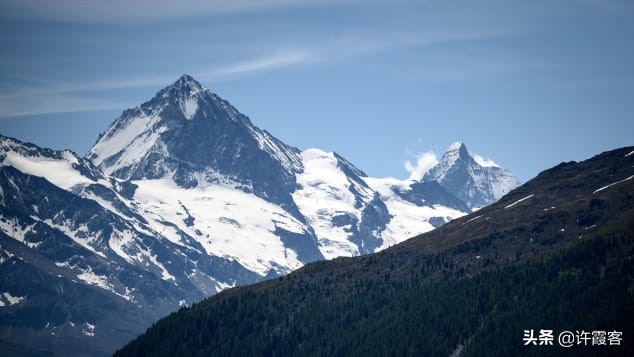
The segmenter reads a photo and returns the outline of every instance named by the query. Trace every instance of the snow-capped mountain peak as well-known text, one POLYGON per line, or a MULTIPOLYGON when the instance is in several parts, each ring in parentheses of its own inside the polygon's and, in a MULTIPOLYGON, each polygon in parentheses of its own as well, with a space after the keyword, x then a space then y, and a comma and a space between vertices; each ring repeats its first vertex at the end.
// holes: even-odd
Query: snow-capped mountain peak
POLYGON ((166 91, 174 90, 183 93, 189 92, 191 96, 202 91, 208 90, 206 87, 197 81, 191 76, 187 74, 183 74, 180 78, 171 85, 165 88, 166 91))
MULTIPOLYGON (((504 194, 517 181, 508 172, 469 155, 464 143, 453 143, 440 161, 425 177, 427 181, 372 178, 337 153, 310 148, 302 152, 254 125, 249 118, 188 75, 184 75, 143 104, 123 112, 100 137, 84 159, 69 151, 54 151, 0 136, 0 268, 12 270, 19 259, 25 259, 15 276, 36 277, 43 292, 39 300, 50 306, 68 306, 67 320, 60 320, 55 327, 85 316, 75 308, 74 299, 82 294, 59 295, 71 286, 102 294, 93 298, 107 311, 115 300, 120 311, 140 311, 144 322, 229 287, 285 274, 311 261, 375 252, 432 229, 504 194), (56 279, 59 289, 45 290, 51 278, 56 279), (12 258, 12 264, 1 263, 12 258)), ((86 326, 106 331, 119 321, 109 321, 105 318, 85 321, 86 326)), ((11 288, 12 296, 29 296, 24 305, 36 300, 34 290, 22 291, 19 283, 11 288)))
POLYGON ((179 107, 184 118, 189 120, 193 119, 196 114, 199 107, 199 100, 204 96, 213 97, 213 94, 206 88, 189 75, 183 74, 176 82, 162 90, 159 94, 161 97, 170 99, 176 102, 177 106, 179 107))
POLYGON ((508 171, 492 161, 476 154, 472 156, 468 151, 464 143, 457 141, 450 145, 438 163, 424 175, 422 181, 436 181, 448 191, 465 202, 469 208, 476 209, 490 204, 496 201, 511 190, 519 185, 519 181, 508 171))
POLYGON ((456 141, 450 145, 443 155, 441 161, 445 166, 449 167, 459 160, 469 160, 470 156, 464 143, 460 142, 461 141, 456 141))
POLYGON ((468 155, 468 152, 464 143, 460 141, 455 141, 448 147, 445 153, 446 154, 456 152, 460 154, 463 154, 468 155))
POLYGON ((286 145, 269 134, 252 124, 249 118, 242 114, 229 103, 210 91, 190 76, 184 74, 174 83, 161 90, 150 100, 133 109, 125 110, 99 138, 86 156, 108 174, 123 179, 152 179, 171 178, 181 187, 188 188, 220 182, 249 191, 278 203, 291 203, 289 192, 294 189, 295 181, 294 175, 302 170, 299 150, 286 145))

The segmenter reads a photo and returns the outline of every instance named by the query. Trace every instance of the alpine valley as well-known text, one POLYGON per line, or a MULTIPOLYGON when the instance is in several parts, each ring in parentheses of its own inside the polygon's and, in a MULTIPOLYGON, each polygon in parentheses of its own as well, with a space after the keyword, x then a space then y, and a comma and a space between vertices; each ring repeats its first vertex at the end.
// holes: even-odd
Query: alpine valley
POLYGON ((98 139, 84 158, 70 151, 56 151, 0 135, 0 348, 12 354, 106 355, 116 350, 161 317, 228 288, 286 275, 310 262, 375 253, 498 201, 520 183, 506 170, 469 154, 463 143, 453 143, 438 163, 420 180, 374 179, 336 153, 313 149, 300 151, 255 126, 249 118, 186 74, 145 103, 123 112, 98 139))

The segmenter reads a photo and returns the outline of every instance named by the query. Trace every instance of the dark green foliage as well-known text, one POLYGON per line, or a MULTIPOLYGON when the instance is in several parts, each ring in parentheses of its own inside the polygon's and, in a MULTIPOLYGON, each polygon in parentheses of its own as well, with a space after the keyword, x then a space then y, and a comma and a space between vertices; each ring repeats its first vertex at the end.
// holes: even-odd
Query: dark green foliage
POLYGON ((447 356, 462 344, 464 354, 478 356, 505 355, 587 355, 626 355, 634 352, 634 298, 632 284, 634 277, 633 242, 631 233, 592 239, 543 260, 481 272, 471 277, 437 279, 426 283, 414 278, 396 282, 383 279, 358 280, 326 276, 323 281, 312 281, 308 276, 292 275, 274 285, 248 289, 238 294, 226 293, 176 313, 160 321, 145 334, 125 347, 118 355, 199 355, 204 356, 259 355, 273 356, 306 355, 412 355, 447 356), (567 349, 557 346, 524 346, 522 338, 524 329, 553 329, 556 334, 564 330, 615 330, 623 332, 623 346, 582 347, 567 349))

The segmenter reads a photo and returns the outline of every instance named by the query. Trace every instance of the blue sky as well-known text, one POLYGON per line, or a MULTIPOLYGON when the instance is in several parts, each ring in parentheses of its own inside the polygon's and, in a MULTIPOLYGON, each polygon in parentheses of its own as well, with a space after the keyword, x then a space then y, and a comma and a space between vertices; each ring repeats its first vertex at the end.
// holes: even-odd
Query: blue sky
POLYGON ((187 72, 249 116, 255 124, 299 149, 314 147, 336 151, 372 176, 405 178, 422 153, 433 151, 440 155, 454 140, 464 141, 469 150, 489 158, 512 171, 523 181, 562 161, 581 160, 600 152, 634 143, 634 4, 627 0, 570 0, 548 1, 480 0, 476 1, 322 0, 147 1, 133 0, 90 1, 4 0, 0 1, 0 133, 57 149, 70 148, 83 155, 109 123, 127 108, 140 104, 187 72))

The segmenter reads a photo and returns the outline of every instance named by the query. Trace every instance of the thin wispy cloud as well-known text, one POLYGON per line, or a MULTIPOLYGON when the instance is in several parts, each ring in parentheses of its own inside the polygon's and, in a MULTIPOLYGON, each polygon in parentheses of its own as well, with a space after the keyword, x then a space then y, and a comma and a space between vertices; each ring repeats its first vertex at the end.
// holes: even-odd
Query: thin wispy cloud
POLYGON ((212 78, 230 75, 244 74, 264 71, 301 64, 310 63, 314 58, 308 52, 299 50, 280 53, 275 53, 271 55, 256 58, 222 67, 213 71, 208 75, 212 78))
MULTIPOLYGON (((210 68, 190 68, 183 71, 193 75, 200 80, 213 82, 230 80, 235 77, 255 74, 301 65, 314 65, 344 60, 366 55, 395 51, 401 49, 433 45, 458 41, 475 41, 501 35, 500 33, 484 31, 478 33, 451 31, 446 33, 420 34, 410 32, 400 33, 396 32, 379 35, 372 33, 360 33, 338 39, 299 45, 288 45, 285 49, 277 50, 233 62, 215 65, 210 68)), ((84 82, 63 82, 45 83, 34 86, 38 78, 29 78, 23 82, 32 84, 27 86, 6 88, 0 92, 0 117, 64 112, 64 106, 68 105, 67 112, 112 109, 124 109, 115 107, 121 102, 105 102, 99 99, 99 92, 140 88, 161 87, 169 84, 182 73, 148 75, 129 78, 92 79, 84 82), (39 100, 33 100, 36 96, 39 100)), ((251 52, 259 52, 263 44, 253 43, 251 52)))
POLYGON ((85 82, 65 82, 52 85, 48 84, 18 88, 9 88, 0 93, 0 118, 47 114, 81 112, 108 110, 122 110, 132 103, 111 99, 107 96, 103 96, 101 92, 114 90, 161 86, 175 80, 176 76, 155 76, 153 77, 144 77, 121 79, 94 80, 85 82))
POLYGON ((345 3, 358 2, 358 0, 346 0, 342 1, 330 0, 234 0, 230 1, 220 0, 183 0, 179 1, 163 0, 111 0, 107 1, 47 0, 4 0, 2 6, 1 18, 51 20, 58 21, 83 22, 126 22, 138 20, 155 20, 205 15, 216 15, 252 12, 312 6, 338 6, 345 3))
POLYGON ((25 96, 62 94, 86 92, 95 92, 112 90, 149 87, 164 84, 176 78, 173 76, 149 76, 133 78, 119 79, 92 80, 84 82, 67 82, 52 84, 47 84, 31 87, 11 88, 4 93, 0 93, 0 98, 17 98, 25 96))
MULTIPOLYGON (((395 24, 388 21, 380 26, 371 26, 367 23, 347 25, 336 34, 309 26, 297 33, 287 31, 286 27, 278 27, 258 14, 255 21, 240 21, 238 27, 230 21, 214 27, 193 23, 183 29, 183 33, 176 37, 170 32, 154 34, 147 43, 140 43, 145 37, 137 34, 127 46, 142 46, 149 50, 147 55, 155 73, 142 75, 138 70, 131 76, 123 78, 102 78, 91 76, 73 76, 79 81, 46 78, 38 69, 58 67, 64 51, 43 57, 21 58, 25 65, 14 63, 6 69, 8 73, 22 67, 35 69, 22 71, 28 78, 6 81, 4 88, 0 88, 0 117, 64 111, 63 104, 73 104, 66 110, 99 110, 122 103, 118 100, 106 101, 111 91, 150 88, 156 89, 169 84, 181 74, 187 73, 208 84, 300 66, 315 66, 355 60, 360 57, 395 53, 412 49, 435 52, 434 46, 470 43, 514 36, 516 30, 497 26, 465 26, 429 27, 419 21, 395 24), (177 50, 178 61, 161 62, 162 49, 155 47, 166 35, 172 41, 182 38, 190 38, 185 46, 179 43, 177 50), (205 34, 209 31, 220 31, 223 35, 210 38, 205 34), (268 30, 260 31, 258 26, 264 26, 268 30), (57 97, 60 104, 53 103, 57 97), (40 97, 38 102, 31 97, 40 97), (214 49, 207 52, 203 48, 214 49), (162 73, 161 68, 169 69, 162 73)), ((96 16, 102 19, 136 16, 157 20, 163 17, 251 12, 268 9, 297 7, 299 2, 288 0, 257 1, 253 0, 221 1, 188 1, 176 3, 160 0, 147 7, 146 1, 81 2, 66 0, 52 2, 40 0, 9 1, 4 4, 4 17, 22 16, 11 11, 19 8, 21 14, 53 20, 66 20, 65 16, 79 17, 86 21, 96 16)), ((398 69, 405 75, 415 78, 420 67, 426 69, 420 79, 428 81, 466 81, 505 71, 523 70, 527 64, 510 61, 491 61, 487 58, 472 56, 465 62, 459 53, 452 57, 428 64, 429 56, 416 68, 398 69)), ((72 32, 75 27, 70 26, 70 30, 61 31, 55 38, 78 42, 70 48, 81 48, 90 43, 88 35, 72 32)), ((343 3, 350 4, 357 1, 309 0, 300 6, 332 6, 343 3)), ((108 37, 99 35, 98 39, 104 46, 95 48, 99 52, 104 48, 117 48, 117 44, 108 37)), ((11 62, 15 58, 8 56, 0 57, 0 63, 11 62)), ((376 0, 374 4, 383 3, 374 9, 388 8, 383 0, 376 0)), ((138 50, 128 51, 129 58, 138 58, 138 50)), ((42 44, 32 37, 27 37, 34 47, 42 44)), ((117 68, 122 74, 126 69, 117 68)))
POLYGON ((62 113, 84 112, 88 112, 104 110, 120 110, 127 107, 130 104, 106 99, 85 97, 72 95, 58 94, 52 94, 45 96, 24 96, 17 98, 12 98, 0 97, 0 107, 2 111, 0 114, 0 118, 62 113))
MULTIPOLYGON (((28 115, 113 109, 123 109, 123 103, 115 101, 105 101, 97 98, 100 92, 115 90, 165 86, 174 81, 182 72, 168 75, 159 75, 120 79, 91 80, 84 82, 67 82, 5 89, 0 95, 0 117, 11 117, 28 115), (92 95, 81 95, 91 91, 92 95)), ((252 75, 256 73, 311 62, 311 56, 305 51, 292 50, 284 52, 277 52, 267 56, 262 56, 237 62, 232 64, 222 65, 210 70, 206 69, 194 69, 191 73, 200 80, 221 81, 239 75, 252 75)))

